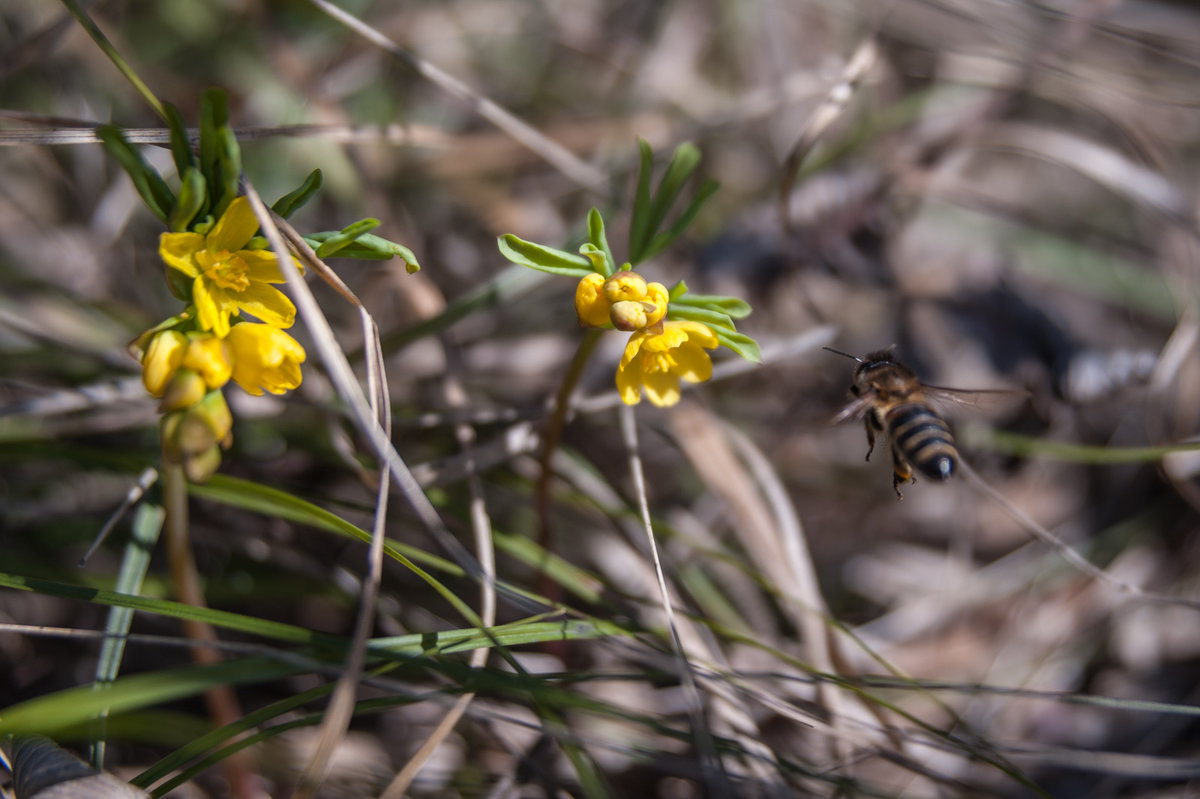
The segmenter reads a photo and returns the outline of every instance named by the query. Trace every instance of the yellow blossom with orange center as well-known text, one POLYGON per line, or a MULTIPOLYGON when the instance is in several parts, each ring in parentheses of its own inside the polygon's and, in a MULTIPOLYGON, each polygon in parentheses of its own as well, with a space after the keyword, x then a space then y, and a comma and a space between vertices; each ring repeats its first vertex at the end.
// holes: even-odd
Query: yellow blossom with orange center
POLYGON ((293 325, 296 308, 285 295, 271 285, 284 282, 274 252, 245 249, 259 226, 246 196, 233 200, 225 212, 206 235, 194 232, 165 233, 161 235, 159 252, 165 263, 193 280, 192 297, 200 326, 222 339, 230 333, 230 317, 245 312, 267 324, 282 328, 293 325))
POLYGON ((616 384, 622 400, 627 404, 638 404, 643 392, 653 404, 663 408, 673 405, 680 399, 680 380, 696 383, 708 380, 712 373, 711 359, 705 350, 717 348, 719 341, 717 336, 708 326, 699 322, 670 320, 634 333, 628 342, 616 374, 616 384))

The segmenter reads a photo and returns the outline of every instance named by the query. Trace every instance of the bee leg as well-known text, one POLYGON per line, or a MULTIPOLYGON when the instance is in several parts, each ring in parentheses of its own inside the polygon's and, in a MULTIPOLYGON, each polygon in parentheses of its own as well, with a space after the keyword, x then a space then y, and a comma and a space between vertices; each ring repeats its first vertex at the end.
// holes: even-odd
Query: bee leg
POLYGON ((865 457, 865 461, 869 461, 871 455, 874 449, 875 443, 875 430, 872 424, 873 419, 870 417, 864 420, 864 423, 869 447, 865 457))
POLYGON ((903 496, 900 490, 900 486, 906 482, 916 483, 916 477, 912 470, 900 454, 893 447, 892 451, 893 467, 893 487, 897 495, 898 500, 902 500, 903 496))

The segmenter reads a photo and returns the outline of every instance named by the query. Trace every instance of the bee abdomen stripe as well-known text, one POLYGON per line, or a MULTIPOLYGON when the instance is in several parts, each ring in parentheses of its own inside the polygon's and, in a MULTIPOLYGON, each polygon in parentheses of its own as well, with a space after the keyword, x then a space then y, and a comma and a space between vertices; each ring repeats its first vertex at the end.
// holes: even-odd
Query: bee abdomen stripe
POLYGON ((903 405, 895 408, 888 414, 889 431, 895 445, 912 463, 919 470, 928 476, 945 480, 954 469, 957 454, 951 433, 945 422, 931 410, 919 405, 903 405))

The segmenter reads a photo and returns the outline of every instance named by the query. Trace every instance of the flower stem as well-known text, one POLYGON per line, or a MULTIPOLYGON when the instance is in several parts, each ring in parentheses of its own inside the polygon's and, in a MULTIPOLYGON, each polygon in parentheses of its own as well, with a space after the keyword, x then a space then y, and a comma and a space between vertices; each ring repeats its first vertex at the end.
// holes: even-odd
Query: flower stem
POLYGON ((588 359, 599 341, 602 330, 588 329, 565 373, 556 395, 554 409, 545 432, 541 455, 539 460, 540 472, 536 487, 535 506, 538 519, 538 543, 544 552, 550 553, 553 543, 553 530, 550 518, 550 486, 553 474, 551 464, 554 453, 558 448, 570 409, 570 400, 588 359))
MULTIPOLYGON (((195 607, 207 607, 189 541, 188 495, 187 480, 181 465, 171 463, 164 452, 163 485, 166 514, 166 553, 174 592, 181 601, 195 607)), ((238 799, 259 799, 266 796, 253 772, 245 753, 240 751, 225 760, 225 775, 230 782, 232 795, 238 799)), ((222 726, 233 724, 243 716, 231 685, 220 685, 207 690, 205 694, 206 705, 215 725, 222 726)), ((186 637, 197 642, 215 643, 218 639, 214 628, 208 623, 193 619, 183 619, 186 637)), ((192 649, 193 661, 209 666, 222 660, 219 651, 211 646, 197 646, 192 649)))

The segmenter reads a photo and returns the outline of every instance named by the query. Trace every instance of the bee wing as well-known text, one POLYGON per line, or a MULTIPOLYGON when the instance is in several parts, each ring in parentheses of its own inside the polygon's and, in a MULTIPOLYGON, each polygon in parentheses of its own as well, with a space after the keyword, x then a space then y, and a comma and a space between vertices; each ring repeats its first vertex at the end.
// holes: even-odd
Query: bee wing
POLYGON ((953 414, 955 410, 966 408, 988 414, 1000 414, 1011 410, 1029 397, 1029 392, 1021 389, 997 389, 967 390, 931 385, 921 384, 926 400, 937 410, 953 414))
POLYGON ((866 397, 860 397, 852 401, 840 412, 831 420, 831 424, 837 424, 851 418, 859 419, 864 416, 873 404, 873 400, 866 397))

